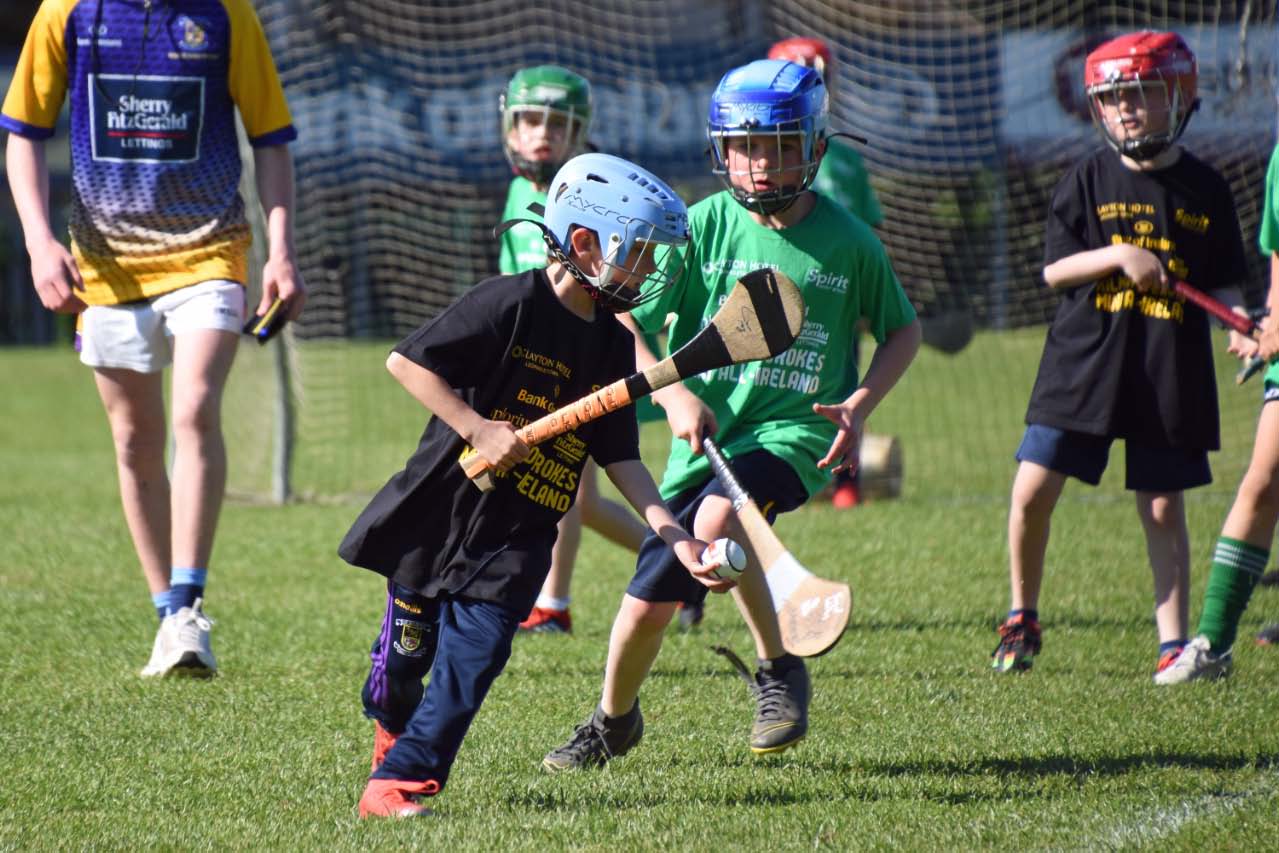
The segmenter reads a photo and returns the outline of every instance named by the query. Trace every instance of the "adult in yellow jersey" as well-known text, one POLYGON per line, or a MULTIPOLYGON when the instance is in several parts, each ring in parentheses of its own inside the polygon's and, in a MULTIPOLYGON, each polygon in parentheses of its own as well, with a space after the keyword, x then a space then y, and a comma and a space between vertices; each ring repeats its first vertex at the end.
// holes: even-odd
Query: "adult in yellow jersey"
POLYGON ((31 260, 34 285, 46 309, 81 314, 77 344, 82 362, 93 369, 115 442, 121 497, 128 526, 161 623, 143 677, 216 673, 202 598, 226 479, 226 452, 220 424, 221 397, 244 321, 249 229, 238 187, 242 167, 234 125, 237 108, 254 149, 257 186, 267 222, 269 244, 259 316, 279 297, 291 319, 301 311, 307 291, 296 267, 292 236, 293 172, 287 145, 296 135, 264 34, 249 0, 45 0, 36 13, 0 114, 0 126, 8 130, 7 171, 31 260), (60 243, 50 224, 44 141, 51 137, 64 99, 69 101, 73 184, 70 251, 60 243), (166 424, 161 371, 171 363, 174 452, 171 483, 165 466, 166 424))

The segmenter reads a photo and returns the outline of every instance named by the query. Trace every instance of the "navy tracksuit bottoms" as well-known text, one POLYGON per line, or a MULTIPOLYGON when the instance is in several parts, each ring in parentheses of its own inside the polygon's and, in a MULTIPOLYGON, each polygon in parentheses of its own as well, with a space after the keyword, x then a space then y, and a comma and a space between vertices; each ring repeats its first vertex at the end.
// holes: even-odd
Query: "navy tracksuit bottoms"
POLYGON ((371 778, 419 781, 434 780, 443 788, 464 737, 491 686, 510 657, 512 641, 522 617, 498 604, 463 597, 429 598, 389 581, 387 604, 381 631, 371 650, 371 670, 362 690, 366 716, 378 720, 386 730, 399 737, 371 778))

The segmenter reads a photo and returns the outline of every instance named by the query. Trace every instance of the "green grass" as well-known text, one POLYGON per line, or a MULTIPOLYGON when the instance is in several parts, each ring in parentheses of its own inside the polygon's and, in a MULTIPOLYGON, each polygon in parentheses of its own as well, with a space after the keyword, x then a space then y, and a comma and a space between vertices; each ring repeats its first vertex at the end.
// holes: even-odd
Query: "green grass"
MULTIPOLYGON (((926 352, 871 426, 902 437, 908 465, 904 498, 842 513, 816 504, 780 520, 779 532, 804 564, 854 585, 853 624, 838 649, 811 665, 815 691, 810 738, 796 751, 760 761, 745 747, 751 707, 743 684, 707 646, 724 642, 746 656, 750 639, 728 600, 715 598, 698 634, 671 634, 642 696, 648 731, 642 747, 604 772, 550 778, 538 772, 539 759, 587 715, 598 695, 609 624, 633 564, 628 555, 586 533, 575 587, 574 636, 523 638, 470 733, 432 821, 363 824, 354 817, 372 742, 358 696, 382 602, 380 579, 344 565, 333 552, 360 502, 314 502, 278 507, 234 500, 224 510, 209 595, 223 675, 209 683, 143 683, 136 676, 150 649, 155 621, 119 511, 110 442, 88 373, 63 351, 5 350, 0 390, 0 714, 0 848, 266 848, 639 849, 1270 848, 1279 834, 1279 735, 1274 704, 1279 652, 1252 646, 1250 634, 1279 615, 1276 593, 1259 590, 1242 626, 1235 676, 1225 683, 1156 690, 1149 573, 1132 504, 1113 469, 1099 490, 1071 484, 1055 518, 1043 603, 1045 649, 1032 674, 997 678, 987 670, 995 623, 1007 604, 1005 514, 1016 440, 1042 337, 1021 333, 981 337, 958 358, 926 352)), ((346 444, 373 448, 350 492, 381 481, 412 448, 422 422, 381 371, 385 344, 332 352, 331 363, 353 371, 378 414, 346 444)), ((1222 383, 1227 449, 1214 458, 1218 482, 1189 499, 1197 615, 1210 551, 1248 453, 1257 392, 1222 383)), ((240 400, 232 407, 235 453, 250 460, 264 428, 240 400)), ((315 482, 337 456, 312 435, 299 445, 300 477, 315 482)), ((644 430, 645 458, 660 468, 663 426, 644 430)))

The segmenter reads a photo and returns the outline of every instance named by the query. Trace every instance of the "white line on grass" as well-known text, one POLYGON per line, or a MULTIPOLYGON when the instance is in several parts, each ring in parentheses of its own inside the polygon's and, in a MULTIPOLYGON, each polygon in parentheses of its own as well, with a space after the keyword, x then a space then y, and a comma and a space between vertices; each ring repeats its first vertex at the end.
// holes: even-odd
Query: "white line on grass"
POLYGON ((1122 847, 1160 840, 1174 835, 1187 825, 1205 818, 1231 813, 1257 800, 1275 797, 1279 792, 1276 782, 1279 776, 1267 773, 1252 786, 1241 791, 1225 791, 1209 794, 1173 805, 1155 808, 1133 819, 1125 820, 1098 833, 1099 843, 1083 846, 1122 847))

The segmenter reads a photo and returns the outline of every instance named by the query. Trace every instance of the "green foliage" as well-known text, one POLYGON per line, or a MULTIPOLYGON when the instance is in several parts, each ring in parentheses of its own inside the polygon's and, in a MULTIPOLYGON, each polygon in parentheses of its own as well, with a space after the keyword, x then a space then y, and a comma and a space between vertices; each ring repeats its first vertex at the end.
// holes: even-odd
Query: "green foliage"
MULTIPOLYGON (((538 770, 539 759, 589 713, 598 696, 610 623, 633 564, 630 556, 586 533, 575 588, 575 635, 522 637, 462 749, 450 786, 435 802, 437 817, 421 822, 363 824, 354 816, 373 740, 358 697, 383 600, 380 579, 342 564, 333 552, 360 501, 271 507, 233 500, 224 510, 208 593, 222 675, 209 683, 144 683, 136 676, 150 649, 155 622, 119 510, 110 438, 88 374, 66 351, 6 350, 0 381, 0 655, 0 849, 128 848, 309 849, 661 849, 1270 848, 1279 832, 1279 732, 1273 711, 1279 652, 1250 645, 1253 632, 1279 615, 1276 592, 1260 589, 1242 627, 1235 676, 1227 682, 1158 690, 1149 682, 1156 655, 1149 571, 1131 498, 1121 491, 1121 453, 1099 490, 1070 484, 1056 517, 1043 599, 1044 653, 1029 675, 996 677, 987 669, 995 625, 1007 604, 1006 501, 1022 411, 1038 354, 1038 338, 983 335, 959 357, 927 353, 871 425, 904 441, 907 485, 903 499, 840 512, 818 503, 780 520, 779 533, 805 565, 854 585, 853 625, 836 651, 811 663, 815 690, 810 737, 796 751, 760 761, 746 747, 752 707, 741 681, 707 646, 722 642, 749 656, 750 639, 728 598, 714 598, 697 634, 671 634, 643 693, 646 742, 606 771, 549 778, 538 770), (994 389, 981 359, 1011 367, 994 389)), ((1243 393, 1223 383, 1228 449, 1215 459, 1219 483, 1188 500, 1194 558, 1193 614, 1198 612, 1212 544, 1246 459, 1258 385, 1243 393)), ((406 456, 422 423, 402 394, 382 411, 383 421, 412 424, 393 452, 406 456)), ((660 468, 664 426, 644 427, 645 455, 660 468)), ((368 355, 376 374, 386 349, 368 355)))

